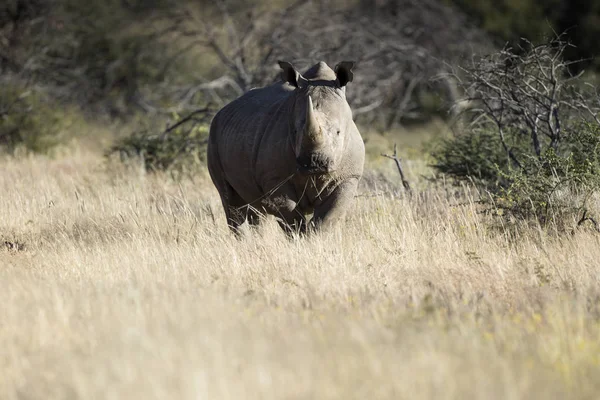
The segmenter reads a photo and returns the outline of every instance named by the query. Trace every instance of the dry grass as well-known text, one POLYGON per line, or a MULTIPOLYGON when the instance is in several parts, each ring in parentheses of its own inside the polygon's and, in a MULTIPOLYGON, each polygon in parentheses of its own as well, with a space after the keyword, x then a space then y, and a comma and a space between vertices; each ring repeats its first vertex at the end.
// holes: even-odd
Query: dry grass
POLYGON ((215 190, 205 175, 180 184, 159 176, 150 176, 132 170, 105 168, 95 155, 76 153, 56 161, 37 157, 0 162, 0 399, 142 398, 147 399, 247 399, 484 398, 597 398, 600 394, 600 241, 598 235, 584 229, 569 237, 552 236, 533 229, 514 237, 488 229, 472 204, 457 206, 441 191, 413 200, 382 196, 358 198, 351 218, 334 232, 300 240, 287 241, 273 222, 237 242, 226 229, 215 190))

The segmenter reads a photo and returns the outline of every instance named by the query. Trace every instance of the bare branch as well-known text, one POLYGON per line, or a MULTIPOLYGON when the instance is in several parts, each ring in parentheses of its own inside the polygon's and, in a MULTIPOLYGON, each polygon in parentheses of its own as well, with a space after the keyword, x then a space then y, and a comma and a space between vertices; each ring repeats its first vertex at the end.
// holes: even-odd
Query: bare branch
POLYGON ((592 119, 599 123, 598 113, 600 104, 592 106, 589 100, 598 97, 592 96, 584 96, 578 91, 567 90, 572 79, 568 73, 568 63, 562 60, 562 55, 569 44, 558 41, 543 45, 535 46, 524 39, 518 54, 507 48, 502 51, 474 61, 471 66, 462 68, 461 72, 468 78, 459 82, 465 92, 472 93, 469 100, 481 107, 474 112, 475 117, 472 124, 477 125, 488 120, 493 121, 504 149, 516 165, 522 165, 511 150, 511 146, 507 141, 506 133, 511 129, 528 135, 531 139, 532 149, 539 159, 547 147, 557 150, 563 134, 563 120, 570 117, 567 111, 587 112, 592 119), (477 118, 481 115, 486 115, 486 119, 477 118))
POLYGON ((406 180, 401 164, 401 160, 398 158, 397 153, 397 146, 395 143, 393 153, 392 155, 382 154, 380 155, 382 156, 390 159, 394 161, 396 165, 401 178, 401 179, 404 189, 408 192, 412 191, 411 190, 409 182, 406 180))
POLYGON ((578 222, 577 225, 578 227, 583 225, 586 221, 590 221, 593 225, 594 229, 598 232, 600 232, 600 225, 594 218, 587 215, 588 211, 586 210, 585 209, 581 218, 578 222))

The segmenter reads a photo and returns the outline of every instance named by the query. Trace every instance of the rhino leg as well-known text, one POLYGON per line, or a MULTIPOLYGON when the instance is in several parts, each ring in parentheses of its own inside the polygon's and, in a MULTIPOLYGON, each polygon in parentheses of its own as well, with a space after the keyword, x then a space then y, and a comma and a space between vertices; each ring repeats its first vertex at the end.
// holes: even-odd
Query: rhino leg
POLYGON ((353 200, 357 190, 358 184, 358 178, 352 178, 340 184, 323 203, 319 204, 315 209, 313 217, 311 221, 311 226, 317 230, 327 230, 334 226, 339 220, 343 219, 349 206, 353 200))
POLYGON ((226 179, 223 172, 216 149, 216 144, 209 143, 207 164, 211 178, 220 195, 221 201, 225 214, 228 226, 236 235, 240 234, 239 228, 247 219, 250 225, 254 226, 260 224, 260 216, 256 209, 249 207, 246 203, 233 188, 226 179))
POLYGON ((306 233, 307 224, 305 218, 293 217, 295 218, 278 218, 277 220, 280 226, 288 236, 292 236, 295 234, 302 235, 306 233))
POLYGON ((258 221, 254 216, 254 211, 244 206, 245 204, 241 198, 224 178, 219 168, 215 168, 215 165, 209 162, 209 170, 212 179, 219 193, 226 218, 227 223, 229 227, 234 233, 239 234, 239 227, 245 222, 247 217, 253 222, 258 221))
POLYGON ((225 212, 227 223, 230 229, 235 233, 239 233, 239 227, 245 222, 246 218, 245 208, 242 207, 243 203, 237 194, 226 181, 224 182, 222 190, 219 190, 223 207, 225 212))
POLYGON ((228 226, 237 236, 241 233, 239 228, 244 222, 248 222, 249 226, 254 227, 258 226, 260 224, 262 215, 257 209, 250 206, 234 191, 231 188, 226 198, 221 196, 222 203, 225 211, 228 226))
POLYGON ((296 193, 294 187, 290 185, 284 185, 262 202, 262 208, 269 214, 275 216, 280 227, 285 231, 288 236, 292 236, 295 234, 304 234, 307 228, 306 217, 297 207, 296 193))

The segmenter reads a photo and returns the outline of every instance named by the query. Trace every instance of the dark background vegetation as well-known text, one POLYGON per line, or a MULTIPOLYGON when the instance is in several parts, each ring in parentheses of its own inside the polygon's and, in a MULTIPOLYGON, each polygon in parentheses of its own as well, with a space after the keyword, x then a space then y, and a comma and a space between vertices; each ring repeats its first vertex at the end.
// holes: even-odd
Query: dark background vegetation
POLYGON ((211 102, 217 107, 249 88, 271 82, 277 77, 276 58, 286 58, 302 68, 322 58, 332 64, 343 58, 357 59, 357 80, 351 98, 358 120, 385 130, 401 122, 421 121, 435 114, 446 115, 450 103, 460 97, 451 81, 443 78, 449 64, 455 64, 476 54, 527 38, 535 43, 545 41, 556 32, 566 31, 566 38, 576 46, 566 51, 568 60, 586 60, 575 65, 573 69, 598 68, 595 58, 600 46, 600 1, 532 0, 386 0, 314 1, 310 2, 225 0, 218 2, 199 0, 5 0, 0 7, 0 69, 4 86, 36 87, 58 102, 74 104, 88 115, 104 114, 114 118, 129 118, 137 113, 162 114, 196 108, 211 102))
POLYGON ((566 57, 570 60, 583 60, 583 62, 573 65, 575 71, 590 66, 596 70, 599 66, 596 58, 600 49, 600 44, 597 39, 600 33, 600 1, 596 0, 504 0, 500 1, 490 0, 444 0, 449 4, 455 5, 468 15, 473 22, 491 35, 499 45, 506 41, 515 44, 522 38, 527 38, 535 43, 546 40, 548 36, 565 32, 568 39, 575 46, 567 51, 566 57))

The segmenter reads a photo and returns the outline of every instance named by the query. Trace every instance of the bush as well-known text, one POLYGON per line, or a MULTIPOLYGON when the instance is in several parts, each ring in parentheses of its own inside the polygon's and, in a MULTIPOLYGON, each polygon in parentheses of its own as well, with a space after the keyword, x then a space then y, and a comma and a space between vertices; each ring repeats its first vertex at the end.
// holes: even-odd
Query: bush
POLYGON ((503 174, 508 184, 502 187, 493 197, 497 207, 523 218, 535 217, 542 222, 547 222, 551 220, 558 222, 571 215, 578 214, 586 210, 587 198, 600 189, 600 127, 595 124, 583 124, 580 128, 565 137, 558 151, 548 147, 541 157, 529 156, 525 157, 522 168, 512 170, 503 174))
POLYGON ((480 186, 486 186, 497 187, 502 179, 501 172, 508 167, 506 156, 497 150, 502 147, 495 132, 483 130, 479 132, 471 131, 449 139, 441 139, 437 149, 433 153, 435 161, 434 167, 440 172, 453 178, 462 179, 468 178, 480 186))
MULTIPOLYGON (((125 107, 137 105, 140 90, 147 85, 161 83, 164 79, 163 67, 170 48, 167 37, 158 37, 154 27, 158 22, 153 19, 152 10, 158 6, 159 1, 134 0, 125 2, 118 0, 92 0, 88 1, 68 0, 18 0, 17 4, 40 1, 46 5, 40 12, 40 18, 28 20, 19 24, 18 37, 7 51, 16 72, 23 73, 38 83, 52 89, 56 97, 84 106, 95 105, 105 106, 112 114, 125 115, 125 107)), ((0 30, 0 54, 2 49, 2 39, 0 30)))
POLYGON ((8 153, 12 153, 19 148, 23 148, 28 151, 45 153, 64 140, 64 129, 68 120, 64 112, 55 107, 49 105, 44 95, 32 89, 5 83, 1 90, 0 97, 0 147, 8 153))
POLYGON ((517 52, 507 49, 483 59, 463 71, 465 78, 462 82, 474 105, 472 118, 464 131, 450 139, 443 140, 433 153, 435 169, 459 181, 471 181, 486 193, 481 199, 499 214, 524 219, 537 219, 541 224, 566 222, 568 217, 585 212, 591 195, 600 192, 600 123, 597 106, 592 106, 595 94, 585 93, 577 78, 568 77, 568 64, 563 62, 561 57, 567 45, 557 40, 542 46, 534 46, 528 43, 517 52))
POLYGON ((174 122, 163 131, 155 134, 150 130, 139 131, 116 142, 107 153, 107 157, 117 153, 123 161, 137 158, 142 160, 146 171, 167 171, 173 173, 179 173, 189 171, 204 165, 209 126, 208 122, 210 114, 208 110, 202 108, 182 118, 178 114, 173 115, 174 122))

